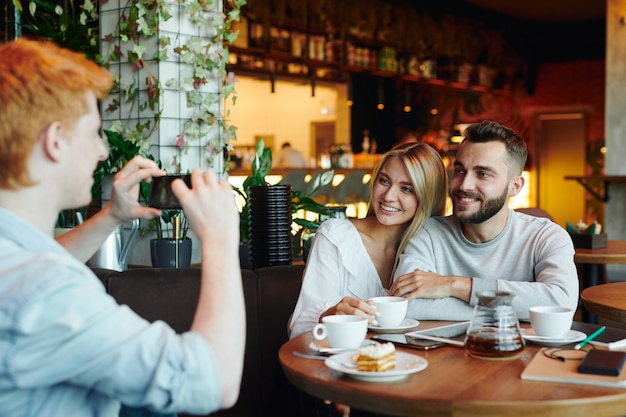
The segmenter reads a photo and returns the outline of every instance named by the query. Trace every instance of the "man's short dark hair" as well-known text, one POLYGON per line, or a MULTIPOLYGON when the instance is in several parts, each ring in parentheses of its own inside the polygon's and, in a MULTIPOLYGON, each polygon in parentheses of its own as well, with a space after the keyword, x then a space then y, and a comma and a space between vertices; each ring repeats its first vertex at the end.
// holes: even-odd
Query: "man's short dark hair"
POLYGON ((512 174, 520 174, 524 168, 527 158, 527 147, 525 142, 522 137, 518 135, 515 131, 508 127, 493 121, 486 120, 479 123, 475 123, 466 128, 463 134, 464 138, 463 142, 484 143, 494 141, 500 141, 505 145, 509 161, 512 174))

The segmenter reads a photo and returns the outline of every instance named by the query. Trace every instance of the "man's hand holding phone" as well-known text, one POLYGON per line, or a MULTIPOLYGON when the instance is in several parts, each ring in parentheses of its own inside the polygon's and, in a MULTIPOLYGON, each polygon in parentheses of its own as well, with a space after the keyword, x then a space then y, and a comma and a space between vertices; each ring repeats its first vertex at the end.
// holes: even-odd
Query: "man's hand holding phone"
POLYGON ((190 189, 191 187, 191 174, 177 174, 175 175, 168 175, 160 177, 156 177, 152 178, 151 190, 148 205, 151 207, 161 209, 175 209, 180 210, 182 207, 178 199, 174 194, 171 187, 173 181, 177 179, 182 179, 190 189))

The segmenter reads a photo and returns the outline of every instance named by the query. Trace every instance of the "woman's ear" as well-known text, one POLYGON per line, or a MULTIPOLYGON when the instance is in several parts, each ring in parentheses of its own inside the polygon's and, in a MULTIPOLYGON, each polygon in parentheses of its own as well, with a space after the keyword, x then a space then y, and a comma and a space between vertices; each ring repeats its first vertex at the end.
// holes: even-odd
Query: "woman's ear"
POLYGON ((45 128, 41 134, 41 142, 44 155, 52 161, 58 161, 66 147, 67 143, 63 136, 63 125, 59 122, 53 122, 45 128))

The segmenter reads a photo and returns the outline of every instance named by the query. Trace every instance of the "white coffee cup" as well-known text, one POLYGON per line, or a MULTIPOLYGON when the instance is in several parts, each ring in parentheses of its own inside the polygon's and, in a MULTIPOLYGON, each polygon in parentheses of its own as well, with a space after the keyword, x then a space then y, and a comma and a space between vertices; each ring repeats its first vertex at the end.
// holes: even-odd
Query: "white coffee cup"
POLYGON ((374 297, 369 299, 377 310, 376 320, 378 323, 378 327, 385 328, 390 328, 398 326, 402 323, 406 316, 408 305, 407 299, 403 297, 389 296, 383 296, 379 297, 374 297))
POLYGON ((571 328, 574 314, 573 310, 569 308, 556 306, 537 306, 529 308, 529 313, 531 325, 536 335, 541 337, 558 338, 563 338, 571 328))
POLYGON ((356 349, 360 347, 366 336, 368 322, 366 317, 351 315, 331 315, 322 318, 322 323, 318 323, 313 330, 313 335, 315 339, 320 340, 326 339, 330 346, 334 348, 339 348, 356 349))

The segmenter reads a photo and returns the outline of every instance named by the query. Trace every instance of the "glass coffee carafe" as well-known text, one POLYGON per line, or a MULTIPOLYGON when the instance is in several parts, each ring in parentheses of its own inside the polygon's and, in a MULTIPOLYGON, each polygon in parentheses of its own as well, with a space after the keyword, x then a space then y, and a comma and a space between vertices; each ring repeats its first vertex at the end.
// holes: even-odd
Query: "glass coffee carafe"
POLYGON ((477 294, 478 302, 474 309, 472 318, 466 335, 465 344, 466 352, 472 356, 483 358, 502 359, 515 358, 522 352, 525 346, 518 320, 512 305, 513 293, 500 291, 488 291, 477 294))

